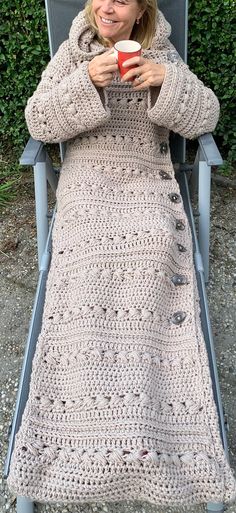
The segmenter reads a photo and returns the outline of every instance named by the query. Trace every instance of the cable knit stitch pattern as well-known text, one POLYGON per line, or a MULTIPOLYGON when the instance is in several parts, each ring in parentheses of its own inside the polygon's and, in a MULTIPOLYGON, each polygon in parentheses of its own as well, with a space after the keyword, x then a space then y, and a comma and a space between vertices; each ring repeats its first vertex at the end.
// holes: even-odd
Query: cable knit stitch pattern
POLYGON ((152 49, 142 51, 145 57, 166 64, 167 73, 162 87, 134 93, 130 84, 121 83, 118 74, 108 88, 99 90, 90 82, 87 62, 105 49, 98 43, 82 12, 73 21, 68 41, 64 42, 42 75, 42 79, 26 108, 26 120, 32 136, 47 142, 68 141, 66 157, 62 167, 57 193, 57 213, 54 226, 52 260, 48 278, 42 327, 34 357, 29 396, 13 452, 8 484, 14 493, 42 502, 77 502, 131 500, 146 500, 154 504, 187 504, 211 501, 232 501, 235 496, 235 480, 224 454, 221 443, 206 351, 201 329, 199 302, 193 263, 191 234, 171 161, 168 140, 170 129, 190 137, 212 130, 217 123, 219 107, 216 96, 190 72, 168 40, 170 26, 159 12, 152 49))

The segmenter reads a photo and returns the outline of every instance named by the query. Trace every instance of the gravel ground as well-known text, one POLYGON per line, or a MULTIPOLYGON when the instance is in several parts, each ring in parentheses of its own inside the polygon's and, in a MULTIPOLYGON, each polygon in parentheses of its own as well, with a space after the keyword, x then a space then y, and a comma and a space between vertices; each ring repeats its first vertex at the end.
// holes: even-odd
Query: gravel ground
MULTIPOLYGON (((24 172, 17 200, 10 206, 3 209, 0 216, 1 293, 0 297, 1 327, 2 335, 0 345, 0 373, 2 404, 0 415, 0 433, 2 444, 0 464, 3 465, 8 445, 8 428, 12 418, 25 343, 28 329, 37 280, 36 231, 34 213, 34 192, 31 172, 24 172)), ((231 466, 236 470, 236 410, 235 406, 236 380, 236 346, 235 342, 236 320, 236 242, 235 209, 236 191, 229 188, 225 189, 213 184, 212 197, 211 252, 211 268, 208 289, 209 305, 215 342, 215 346, 223 403, 228 419, 230 431, 228 436, 231 466)), ((149 504, 137 501, 132 503, 122 502, 118 503, 88 504, 80 506, 38 505, 37 509, 39 513, 93 513, 152 513, 178 513, 182 512, 197 513, 206 511, 201 505, 190 508, 158 508, 149 504)), ((4 479, 0 476, 0 513, 16 513, 16 499, 9 492, 4 479)), ((236 513, 236 503, 228 508, 228 513, 236 513)))

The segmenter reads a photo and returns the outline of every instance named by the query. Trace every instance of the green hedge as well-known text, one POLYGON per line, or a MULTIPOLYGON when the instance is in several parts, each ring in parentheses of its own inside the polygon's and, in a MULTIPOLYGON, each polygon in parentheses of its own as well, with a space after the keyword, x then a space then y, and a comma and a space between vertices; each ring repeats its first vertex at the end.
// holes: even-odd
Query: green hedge
POLYGON ((16 149, 16 153, 20 152, 28 137, 28 133, 24 119, 24 110, 27 99, 33 92, 40 77, 41 71, 46 65, 49 59, 49 54, 47 33, 46 26, 46 18, 43 0, 1 0, 0 46, 0 68, 1 72, 0 89, 0 112, 3 112, 3 117, 0 124, 0 136, 3 146, 11 146, 16 149))
POLYGON ((190 67, 204 83, 213 89, 219 99, 221 107, 221 111, 220 120, 215 132, 222 152, 225 158, 231 161, 236 160, 236 125, 235 106, 236 68, 236 0, 189 0, 189 39, 188 60, 190 67))
MULTIPOLYGON (((3 147, 9 145, 19 153, 27 139, 28 135, 24 120, 24 109, 27 99, 33 92, 38 82, 41 73, 49 59, 49 55, 44 0, 1 0, 0 49, 0 64, 1 70, 0 93, 0 110, 3 114, 0 125, 0 136, 3 147)), ((233 99, 235 87, 235 49, 232 44, 235 39, 236 12, 234 0, 189 0, 189 63, 192 70, 208 85, 216 92, 221 104, 221 117, 216 132, 225 157, 235 159, 236 152, 235 141, 236 130, 233 99)))

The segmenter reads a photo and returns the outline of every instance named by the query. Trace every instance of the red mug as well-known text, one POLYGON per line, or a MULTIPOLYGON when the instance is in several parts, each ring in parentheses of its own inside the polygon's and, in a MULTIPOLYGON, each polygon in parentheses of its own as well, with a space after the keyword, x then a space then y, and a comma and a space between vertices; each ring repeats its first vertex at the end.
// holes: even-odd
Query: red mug
MULTIPOLYGON (((129 40, 123 40, 116 43, 115 42, 114 48, 114 52, 118 62, 119 71, 122 78, 127 72, 127 71, 137 66, 136 64, 131 66, 123 67, 122 65, 126 60, 130 59, 135 56, 140 56, 141 54, 141 45, 137 41, 129 40)), ((133 78, 128 79, 129 81, 133 81, 135 77, 131 77, 133 78)))

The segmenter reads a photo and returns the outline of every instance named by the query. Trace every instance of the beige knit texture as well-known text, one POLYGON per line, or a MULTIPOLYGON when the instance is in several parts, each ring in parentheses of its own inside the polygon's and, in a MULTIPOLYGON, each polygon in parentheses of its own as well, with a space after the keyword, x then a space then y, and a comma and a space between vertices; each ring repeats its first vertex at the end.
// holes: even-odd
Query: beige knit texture
POLYGON ((12 491, 40 502, 84 502, 130 500, 145 500, 155 504, 190 504, 211 501, 232 501, 235 497, 235 481, 221 444, 206 350, 201 330, 199 302, 193 262, 191 234, 170 157, 168 140, 170 129, 190 139, 214 129, 219 116, 219 104, 213 92, 204 86, 182 61, 169 41, 170 27, 160 12, 157 19, 156 35, 151 49, 142 51, 145 57, 166 64, 166 76, 162 87, 135 93, 129 83, 121 83, 117 74, 109 87, 99 91, 90 81, 87 62, 106 49, 95 39, 82 11, 73 22, 68 40, 64 42, 42 75, 42 80, 26 107, 27 123, 32 137, 48 142, 69 140, 57 191, 57 212, 53 233, 53 248, 51 266, 48 278, 42 328, 35 353, 29 396, 13 453, 8 484, 12 491))

